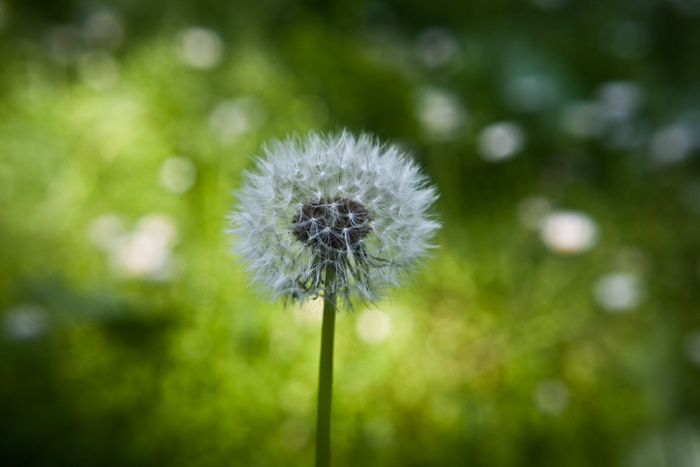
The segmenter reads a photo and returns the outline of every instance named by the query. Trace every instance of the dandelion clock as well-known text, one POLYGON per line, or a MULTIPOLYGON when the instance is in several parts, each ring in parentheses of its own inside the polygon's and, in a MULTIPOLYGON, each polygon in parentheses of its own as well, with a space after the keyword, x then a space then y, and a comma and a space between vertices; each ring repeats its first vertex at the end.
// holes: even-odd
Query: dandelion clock
POLYGON ((330 415, 334 321, 337 310, 380 300, 389 287, 399 285, 431 247, 431 240, 439 225, 431 216, 430 209, 437 197, 436 192, 416 165, 395 146, 381 144, 368 135, 354 136, 347 132, 326 136, 312 133, 304 137, 293 137, 266 145, 253 170, 244 174, 243 187, 235 194, 238 201, 229 217, 235 239, 233 248, 242 260, 255 285, 271 300, 282 299, 302 302, 307 299, 320 297, 324 299, 318 405, 316 466, 329 465, 330 415))

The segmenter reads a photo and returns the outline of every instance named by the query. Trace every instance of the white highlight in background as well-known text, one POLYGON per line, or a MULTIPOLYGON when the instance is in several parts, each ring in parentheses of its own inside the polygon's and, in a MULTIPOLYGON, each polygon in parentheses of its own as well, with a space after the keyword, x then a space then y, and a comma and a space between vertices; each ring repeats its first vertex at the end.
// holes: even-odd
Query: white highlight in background
POLYGON ((196 180, 197 172, 196 168, 190 159, 179 156, 172 156, 164 161, 160 170, 160 184, 168 191, 175 193, 183 193, 189 190, 194 184, 196 180))
POLYGON ((652 135, 649 148, 653 163, 659 166, 669 165, 683 161, 693 149, 693 135, 688 131, 688 127, 680 124, 675 124, 660 128, 652 135))
POLYGON ((477 145, 478 150, 483 159, 490 162, 496 162, 511 158, 517 154, 523 149, 525 142, 525 134, 522 128, 516 123, 507 121, 492 124, 482 129, 478 136, 477 145))
POLYGON ((451 140, 457 138, 460 134, 464 127, 467 119, 467 113, 458 96, 452 92, 439 88, 427 87, 419 90, 416 99, 416 115, 425 133, 430 137, 437 140, 451 140))
POLYGON ((616 272, 605 275, 598 279, 594 286, 594 294, 596 301, 601 308, 612 313, 621 313, 630 311, 642 304, 646 297, 646 290, 643 282, 638 276, 627 273, 616 272))
POLYGON ((48 319, 46 310, 36 305, 20 305, 6 311, 2 316, 2 322, 4 334, 8 340, 19 341, 27 341, 39 337, 45 333, 48 326, 48 319))
POLYGON ((390 334, 392 329, 392 325, 390 317, 385 313, 369 310, 364 310, 357 319, 356 328, 357 335, 360 339, 369 344, 375 344, 380 343, 387 339, 390 334))
POLYGON ((130 233, 126 228, 122 220, 116 214, 106 214, 97 218, 90 224, 88 232, 91 242, 107 254, 114 272, 119 275, 129 277, 156 280, 168 280, 174 271, 174 262, 170 251, 177 241, 177 230, 173 221, 168 215, 150 214, 139 219, 135 228, 130 233))
POLYGON ((186 64, 194 68, 203 69, 211 69, 218 65, 222 59, 223 55, 223 43, 219 35, 214 31, 209 29, 198 27, 193 27, 184 30, 178 35, 177 42, 177 49, 180 59, 186 64))
POLYGON ((571 254, 582 253, 591 249, 597 241, 598 235, 598 229, 593 219, 588 215, 582 212, 576 211, 559 211, 548 214, 544 219, 540 228, 540 235, 542 240, 546 247, 553 251, 558 253, 571 254))
POLYGON ((611 120, 616 121, 625 120, 633 116, 643 104, 643 94, 641 88, 637 83, 630 81, 612 81, 602 84, 597 91, 597 96, 603 116, 607 120, 611 120))

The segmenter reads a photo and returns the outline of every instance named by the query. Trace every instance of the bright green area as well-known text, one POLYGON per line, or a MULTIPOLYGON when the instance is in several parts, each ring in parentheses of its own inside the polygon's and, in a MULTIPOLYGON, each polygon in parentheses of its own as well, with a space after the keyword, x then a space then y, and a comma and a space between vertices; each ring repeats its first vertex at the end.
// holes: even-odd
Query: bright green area
POLYGON ((405 146, 439 188, 440 246, 412 282, 372 309, 337 316, 331 457, 333 466, 575 466, 686 467, 700 463, 700 6, 695 0, 351 1, 140 2, 117 0, 100 5, 75 1, 4 0, 0 9, 0 455, 4 466, 307 466, 312 464, 321 323, 311 311, 261 303, 229 249, 225 218, 241 174, 265 140, 311 129, 368 131, 405 146), (557 250, 567 230, 579 234, 592 224, 597 233, 586 249, 568 254, 557 250), (542 218, 570 209, 579 215, 551 240, 543 238, 542 218))

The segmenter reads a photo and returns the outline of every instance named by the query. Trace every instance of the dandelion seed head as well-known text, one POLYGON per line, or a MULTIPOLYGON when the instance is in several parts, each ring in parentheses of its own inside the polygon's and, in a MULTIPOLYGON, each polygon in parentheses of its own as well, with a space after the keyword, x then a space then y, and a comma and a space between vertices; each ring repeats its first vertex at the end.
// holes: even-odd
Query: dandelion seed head
POLYGON ((273 300, 285 298, 301 301, 312 298, 335 295, 350 308, 355 301, 374 301, 381 299, 386 288, 400 283, 415 264, 432 247, 431 240, 439 225, 429 211, 438 195, 416 165, 395 146, 380 144, 368 135, 357 136, 344 132, 328 136, 312 133, 305 137, 293 137, 266 145, 253 170, 245 174, 242 188, 235 194, 238 201, 230 215, 232 234, 236 237, 233 247, 251 274, 253 282, 273 300))

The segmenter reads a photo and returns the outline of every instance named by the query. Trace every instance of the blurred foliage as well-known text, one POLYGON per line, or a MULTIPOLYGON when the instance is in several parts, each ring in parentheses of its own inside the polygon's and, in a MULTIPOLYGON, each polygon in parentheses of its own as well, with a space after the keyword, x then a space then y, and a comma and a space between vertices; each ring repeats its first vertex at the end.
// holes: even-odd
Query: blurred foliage
POLYGON ((166 2, 4 0, 0 5, 0 409, 0 453, 6 465, 246 465, 308 465, 312 462, 319 327, 317 303, 298 310, 259 302, 228 249, 224 220, 241 172, 266 140, 312 129, 368 131, 403 145, 418 160, 440 189, 441 245, 414 282, 372 309, 338 318, 332 446, 335 466, 383 466, 696 466, 700 461, 700 65, 700 3, 696 0, 298 1, 294 0, 166 2))

